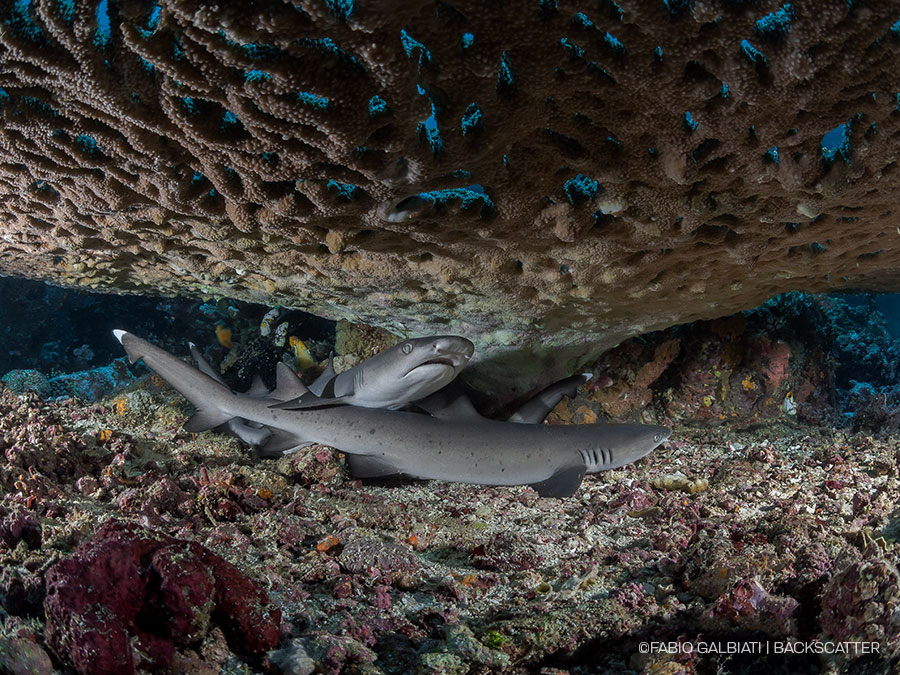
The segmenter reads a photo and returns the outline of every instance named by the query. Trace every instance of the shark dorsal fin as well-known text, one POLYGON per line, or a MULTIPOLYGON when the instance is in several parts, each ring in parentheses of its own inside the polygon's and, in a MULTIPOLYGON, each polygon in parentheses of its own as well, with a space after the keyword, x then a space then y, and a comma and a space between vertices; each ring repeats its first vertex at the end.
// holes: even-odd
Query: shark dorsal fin
POLYGON ((293 370, 283 362, 279 362, 276 367, 276 388, 267 397, 281 401, 285 401, 302 396, 309 391, 293 370))
POLYGON ((267 395, 269 391, 258 372, 253 375, 250 387, 245 393, 245 395, 255 397, 263 397, 267 395))
POLYGON ((334 352, 332 351, 329 356, 328 364, 324 370, 309 387, 309 390, 318 396, 321 396, 326 385, 334 379, 336 375, 334 367, 334 352))

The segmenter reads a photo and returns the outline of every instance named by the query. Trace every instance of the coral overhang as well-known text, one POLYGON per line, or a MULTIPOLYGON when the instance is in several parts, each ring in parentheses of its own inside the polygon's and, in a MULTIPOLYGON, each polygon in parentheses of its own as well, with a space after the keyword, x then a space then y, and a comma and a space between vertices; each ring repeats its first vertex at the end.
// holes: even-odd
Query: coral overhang
POLYGON ((478 2, 392 3, 391 10, 348 2, 291 4, 104 2, 66 3, 36 0, 8 4, 0 19, 0 272, 124 292, 215 293, 414 331, 453 321, 468 335, 481 335, 481 351, 502 343, 571 345, 573 359, 641 332, 750 307, 786 289, 898 288, 900 252, 894 245, 898 121, 896 9, 891 3, 716 3, 606 2, 595 8, 566 2, 529 3, 518 9, 478 2), (466 199, 421 199, 434 194, 474 195, 482 208, 466 208, 466 199))

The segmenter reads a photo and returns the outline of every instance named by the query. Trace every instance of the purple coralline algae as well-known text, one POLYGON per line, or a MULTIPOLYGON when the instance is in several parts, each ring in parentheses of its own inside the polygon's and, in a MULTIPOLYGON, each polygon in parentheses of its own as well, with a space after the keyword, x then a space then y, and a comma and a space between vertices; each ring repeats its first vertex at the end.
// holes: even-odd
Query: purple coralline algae
POLYGON ((195 542, 184 541, 111 520, 91 539, 82 543, 72 556, 61 560, 46 573, 46 640, 55 653, 84 674, 117 674, 164 669, 171 665, 176 645, 190 645, 209 628, 211 620, 221 627, 237 649, 256 654, 277 646, 280 638, 280 610, 271 606, 267 594, 232 565, 195 542))
POLYGON ((735 627, 767 633, 774 636, 788 636, 796 634, 797 627, 795 614, 799 604, 795 598, 775 596, 762 587, 757 578, 739 579, 731 590, 719 597, 705 613, 704 618, 710 627, 723 630, 735 627))
POLYGON ((879 643, 884 654, 896 654, 900 646, 900 574, 893 563, 882 557, 855 562, 839 572, 827 583, 822 593, 822 605, 821 626, 824 634, 838 641, 867 641, 879 643))

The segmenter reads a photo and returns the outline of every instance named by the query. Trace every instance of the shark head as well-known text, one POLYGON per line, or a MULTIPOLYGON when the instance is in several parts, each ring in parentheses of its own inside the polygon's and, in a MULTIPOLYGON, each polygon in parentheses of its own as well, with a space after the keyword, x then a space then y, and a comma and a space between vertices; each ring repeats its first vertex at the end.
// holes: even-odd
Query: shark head
POLYGON ((456 336, 439 336, 407 340, 391 349, 399 351, 398 366, 407 369, 402 377, 408 381, 421 380, 425 381, 443 377, 448 382, 453 379, 468 362, 474 352, 474 345, 468 339, 456 336))
MULTIPOLYGON (((467 339, 456 336, 435 336, 406 340, 386 350, 364 362, 360 385, 356 389, 357 397, 374 402, 378 400, 408 402, 428 396, 452 381, 467 364, 474 352, 474 344, 467 339)), ((366 401, 362 400, 354 404, 366 406, 366 401)))
POLYGON ((645 456, 669 438, 671 431, 667 426, 623 424, 607 426, 601 446, 579 450, 587 466, 586 473, 591 473, 618 468, 645 456))
POLYGON ((407 340, 392 348, 396 353, 395 369, 400 380, 410 393, 410 400, 415 400, 429 395, 442 388, 456 377, 468 363, 474 352, 474 344, 466 338, 455 336, 438 336, 407 340))

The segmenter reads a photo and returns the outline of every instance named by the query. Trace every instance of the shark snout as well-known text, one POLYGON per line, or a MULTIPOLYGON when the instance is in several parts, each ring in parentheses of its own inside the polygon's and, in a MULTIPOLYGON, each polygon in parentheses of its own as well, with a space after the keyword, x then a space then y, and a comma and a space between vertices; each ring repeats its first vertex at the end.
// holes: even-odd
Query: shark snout
POLYGON ((456 368, 462 367, 467 363, 474 353, 474 344, 468 339, 456 336, 442 336, 435 338, 431 349, 432 358, 425 362, 446 363, 456 368))
POLYGON ((668 427, 652 425, 647 425, 646 432, 646 438, 647 444, 651 446, 651 449, 656 447, 667 440, 672 432, 668 427))

